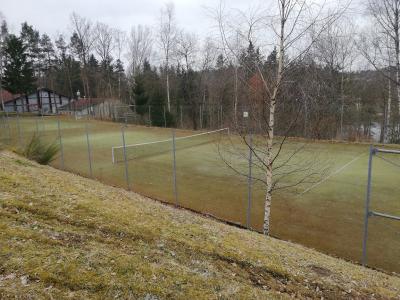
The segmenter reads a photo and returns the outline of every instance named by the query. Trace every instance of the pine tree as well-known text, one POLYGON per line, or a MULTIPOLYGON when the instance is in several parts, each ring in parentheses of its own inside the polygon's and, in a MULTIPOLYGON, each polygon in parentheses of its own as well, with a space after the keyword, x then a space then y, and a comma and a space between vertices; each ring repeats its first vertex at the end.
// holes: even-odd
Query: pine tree
POLYGON ((22 40, 14 35, 9 35, 6 40, 5 50, 4 48, 5 56, 4 76, 2 82, 5 89, 14 94, 27 94, 31 92, 35 89, 33 71, 32 64, 28 59, 28 55, 26 50, 26 46, 23 44, 22 40))

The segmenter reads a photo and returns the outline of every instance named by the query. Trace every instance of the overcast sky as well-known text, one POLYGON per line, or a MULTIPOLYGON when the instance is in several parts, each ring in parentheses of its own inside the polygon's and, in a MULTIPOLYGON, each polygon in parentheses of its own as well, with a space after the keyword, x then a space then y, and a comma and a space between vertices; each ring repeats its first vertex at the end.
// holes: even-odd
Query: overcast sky
MULTIPOLYGON (((20 29, 20 24, 25 21, 32 25, 42 33, 47 32, 52 38, 58 33, 69 33, 69 18, 71 13, 75 12, 94 21, 100 21, 128 32, 132 25, 142 24, 155 25, 160 14, 160 10, 167 1, 165 0, 1 0, 0 11, 4 14, 12 32, 18 32, 20 29)), ((203 36, 209 32, 213 22, 207 15, 207 7, 216 7, 220 0, 172 0, 175 5, 177 22, 180 27, 203 36)), ((249 6, 254 8, 260 6, 261 2, 265 8, 266 0, 225 0, 226 6, 230 8, 237 8, 245 11, 249 6)), ((353 0, 353 8, 360 6, 354 4, 363 0, 353 0)))
MULTIPOLYGON (((0 10, 4 15, 9 25, 12 32, 18 32, 20 29, 20 24, 25 21, 32 25, 42 33, 48 33, 52 38, 58 33, 69 32, 69 18, 71 13, 75 12, 94 21, 100 21, 128 32, 132 25, 142 24, 155 25, 160 14, 160 10, 167 1, 161 0, 1 0, 0 10)), ((220 2, 216 0, 174 0, 177 22, 179 26, 200 35, 206 35, 210 28, 212 22, 207 15, 206 7, 214 7, 220 2)), ((255 6, 259 4, 260 0, 230 0, 225 2, 231 7, 242 9, 246 8, 250 5, 255 6)))

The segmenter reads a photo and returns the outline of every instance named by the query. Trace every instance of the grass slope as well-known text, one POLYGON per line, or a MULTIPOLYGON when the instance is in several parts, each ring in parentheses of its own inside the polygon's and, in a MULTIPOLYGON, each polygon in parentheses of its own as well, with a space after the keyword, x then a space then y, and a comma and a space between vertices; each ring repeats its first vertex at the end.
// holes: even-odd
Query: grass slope
POLYGON ((328 256, 295 244, 265 237, 259 234, 229 226, 189 212, 172 208, 130 192, 34 163, 9 152, 0 152, 0 299, 19 298, 42 298, 55 299, 66 298, 168 299, 284 299, 290 297, 328 299, 348 298, 371 299, 400 299, 400 278, 375 271, 328 256))

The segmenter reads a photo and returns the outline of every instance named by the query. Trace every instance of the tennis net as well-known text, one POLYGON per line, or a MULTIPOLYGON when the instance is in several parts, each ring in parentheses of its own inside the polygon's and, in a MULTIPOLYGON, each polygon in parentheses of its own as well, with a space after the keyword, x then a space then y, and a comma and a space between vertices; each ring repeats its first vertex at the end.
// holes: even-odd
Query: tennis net
MULTIPOLYGON (((173 139, 168 139, 150 142, 126 145, 125 150, 127 160, 150 157, 170 152, 173 148, 173 139)), ((219 141, 222 135, 229 134, 229 127, 216 130, 175 138, 175 146, 176 150, 186 149, 199 146, 205 144, 215 143, 219 141)), ((124 146, 112 146, 112 163, 124 162, 124 146)))

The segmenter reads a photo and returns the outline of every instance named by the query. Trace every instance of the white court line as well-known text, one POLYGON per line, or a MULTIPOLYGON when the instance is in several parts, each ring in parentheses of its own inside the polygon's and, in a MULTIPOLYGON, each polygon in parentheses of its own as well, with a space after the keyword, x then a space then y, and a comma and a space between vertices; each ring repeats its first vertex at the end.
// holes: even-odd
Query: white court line
POLYGON ((365 153, 361 153, 361 154, 354 158, 349 162, 344 165, 340 168, 334 172, 330 174, 322 180, 316 183, 301 193, 299 194, 302 195, 306 193, 312 189, 323 183, 329 179, 331 177, 339 173, 349 166, 351 164, 360 158, 365 153))

